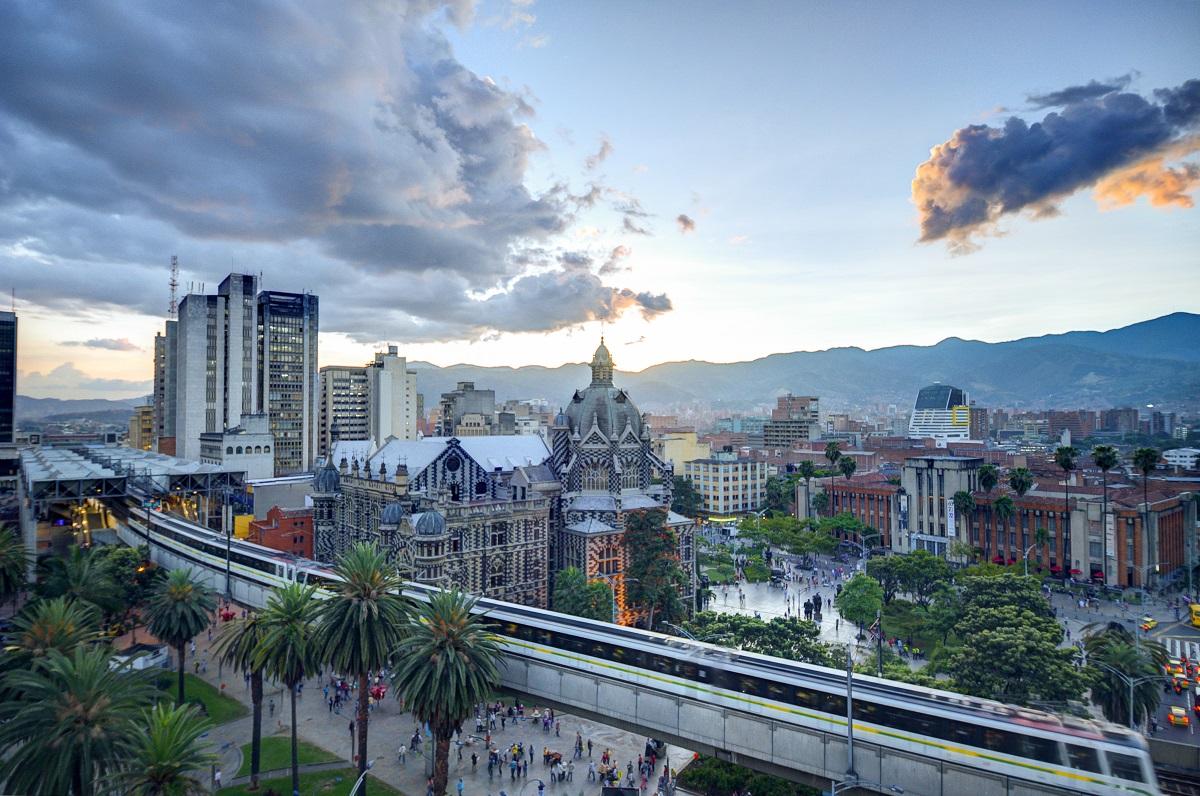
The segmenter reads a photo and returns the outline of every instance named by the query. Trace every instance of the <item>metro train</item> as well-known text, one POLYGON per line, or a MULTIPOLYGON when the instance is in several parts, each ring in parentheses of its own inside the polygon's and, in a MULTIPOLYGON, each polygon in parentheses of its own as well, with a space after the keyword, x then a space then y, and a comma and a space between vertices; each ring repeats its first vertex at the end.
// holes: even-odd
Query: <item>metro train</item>
MULTIPOLYGON (((1139 794, 1153 796, 1160 793, 1146 742, 1140 735, 1116 725, 1043 712, 868 676, 856 675, 853 708, 855 734, 870 743, 1025 782, 1091 794, 1139 794)), ((812 730, 844 735, 846 726, 845 672, 796 662, 488 599, 477 602, 509 655, 638 685, 644 689, 710 706, 721 706, 812 730)), ((220 571, 225 567, 225 536, 180 519, 131 504, 117 515, 139 537, 199 566, 220 571)), ((337 576, 322 564, 236 540, 230 544, 230 568, 239 577, 271 588, 294 582, 313 584, 326 595, 337 576)), ((414 599, 426 599, 435 587, 409 583, 404 592, 414 599)))

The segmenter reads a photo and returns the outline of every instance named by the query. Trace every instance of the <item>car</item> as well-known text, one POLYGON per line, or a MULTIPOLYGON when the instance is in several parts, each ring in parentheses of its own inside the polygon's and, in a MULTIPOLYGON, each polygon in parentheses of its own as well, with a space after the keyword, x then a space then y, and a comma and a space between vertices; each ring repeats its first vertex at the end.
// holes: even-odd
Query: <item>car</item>
POLYGON ((1173 659, 1168 659, 1164 667, 1167 675, 1182 675, 1184 671, 1182 663, 1179 659, 1171 658, 1173 659))
POLYGON ((1186 727, 1190 725, 1190 720, 1184 708, 1176 706, 1170 708, 1167 718, 1170 724, 1176 726, 1181 726, 1186 727))
POLYGON ((1188 686, 1189 682, 1187 678, 1182 675, 1175 675, 1172 680, 1172 685, 1176 694, 1182 694, 1188 686))
POLYGON ((1200 716, 1200 685, 1197 685, 1194 690, 1193 699, 1193 710, 1200 716))
POLYGON ((1148 631, 1157 626, 1158 622, 1155 618, 1147 615, 1142 618, 1140 627, 1144 631, 1148 631))

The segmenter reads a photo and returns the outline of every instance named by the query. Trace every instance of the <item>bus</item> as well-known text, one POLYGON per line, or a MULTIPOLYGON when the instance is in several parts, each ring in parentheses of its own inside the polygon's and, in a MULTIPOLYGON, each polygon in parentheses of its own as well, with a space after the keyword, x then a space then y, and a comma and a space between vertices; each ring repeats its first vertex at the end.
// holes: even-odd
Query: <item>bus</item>
POLYGON ((1200 627, 1200 604, 1193 603, 1189 605, 1191 624, 1195 627, 1200 627))

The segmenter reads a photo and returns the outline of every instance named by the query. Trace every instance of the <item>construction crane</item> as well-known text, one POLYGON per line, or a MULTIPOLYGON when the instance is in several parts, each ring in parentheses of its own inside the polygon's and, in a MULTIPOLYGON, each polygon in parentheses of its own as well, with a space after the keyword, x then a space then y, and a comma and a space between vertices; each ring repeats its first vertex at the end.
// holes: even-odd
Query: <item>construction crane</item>
POLYGON ((178 310, 177 291, 179 283, 178 278, 178 259, 176 255, 172 255, 171 260, 169 286, 170 290, 169 313, 169 317, 173 319, 176 318, 178 310))

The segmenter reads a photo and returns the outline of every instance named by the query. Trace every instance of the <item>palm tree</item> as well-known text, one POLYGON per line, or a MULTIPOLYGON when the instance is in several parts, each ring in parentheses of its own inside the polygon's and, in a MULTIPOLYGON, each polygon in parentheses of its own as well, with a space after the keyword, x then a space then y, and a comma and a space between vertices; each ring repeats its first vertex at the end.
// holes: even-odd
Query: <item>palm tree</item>
POLYGON ((1103 496, 1102 507, 1102 523, 1101 535, 1102 551, 1101 568, 1103 575, 1103 583, 1108 584, 1107 547, 1108 509, 1107 490, 1107 473, 1118 466, 1120 462, 1120 457, 1116 447, 1109 445, 1098 445, 1093 448, 1092 453, 1093 462, 1102 473, 1103 496))
POLYGON ((815 464, 810 460, 805 460, 798 463, 796 473, 803 479, 806 485, 806 495, 809 496, 805 506, 805 518, 810 517, 811 489, 811 480, 815 477, 816 473, 815 464))
POLYGON ((408 622, 404 637, 396 651, 393 679, 397 694, 412 711, 417 720, 428 724, 436 742, 432 796, 443 796, 446 789, 450 739, 462 722, 473 713, 474 706, 488 697, 499 680, 500 648, 495 636, 487 630, 481 616, 472 613, 475 600, 457 591, 442 591, 434 594, 408 622))
POLYGON ((51 558, 46 561, 39 577, 37 592, 42 597, 66 597, 72 600, 80 600, 94 605, 104 614, 114 614, 121 608, 121 592, 113 577, 111 565, 106 557, 97 555, 91 550, 74 547, 65 556, 51 558))
MULTIPOLYGON (((974 510, 976 505, 973 497, 971 493, 965 490, 958 490, 952 497, 952 501, 958 518, 968 518, 965 527, 969 530, 969 517, 974 510)), ((965 541, 970 533, 964 533, 960 535, 965 541)))
MULTIPOLYGON (((334 572, 340 579, 333 596, 322 604, 316 644, 322 658, 334 669, 358 680, 358 708, 356 722, 358 734, 358 768, 360 776, 367 771, 370 675, 386 666, 401 639, 408 608, 406 599, 398 594, 403 582, 383 551, 369 544, 359 543, 349 548, 335 563, 334 572)), ((360 792, 365 792, 365 780, 360 792)))
MULTIPOLYGON (((852 457, 846 456, 839 456, 837 463, 837 468, 846 479, 848 485, 857 469, 857 463, 852 457)), ((847 496, 847 506, 849 506, 849 499, 847 496)))
POLYGON ((212 592, 195 577, 191 569, 176 569, 169 572, 167 577, 157 583, 151 593, 147 603, 148 628, 154 636, 176 649, 178 661, 178 680, 177 703, 182 704, 184 700, 184 683, 186 644, 207 628, 211 621, 211 614, 216 607, 212 592))
POLYGON ((1001 524, 1003 537, 1002 542, 1002 546, 1007 544, 1008 521, 1014 516, 1015 508, 1012 498, 1007 495, 1001 495, 995 502, 993 507, 995 514, 996 520, 1001 524))
POLYGON ((15 611, 18 596, 27 584, 29 568, 32 558, 26 549, 23 542, 10 527, 0 524, 0 603, 12 597, 15 611))
MULTIPOLYGON (((1074 446, 1060 446, 1055 450, 1054 459, 1056 463, 1064 473, 1064 510, 1065 524, 1061 538, 1065 540, 1069 537, 1071 513, 1069 501, 1070 474, 1076 467, 1076 463, 1079 453, 1074 446)), ((1064 559, 1069 557, 1069 553, 1064 552, 1064 559)), ((1064 566, 1064 570, 1069 570, 1070 566, 1064 566)), ((1064 565, 1070 563, 1064 560, 1064 565)))
POLYGON ((289 691, 291 719, 291 767, 293 792, 299 792, 298 747, 296 712, 296 687, 318 668, 319 658, 315 637, 317 629, 316 622, 319 605, 314 598, 316 587, 293 583, 273 592, 261 617, 264 636, 254 656, 253 665, 286 685, 289 691))
POLYGON ((97 781, 123 767, 142 710, 160 693, 153 684, 153 672, 111 666, 111 649, 106 645, 86 645, 76 648, 70 657, 54 651, 41 664, 26 671, 10 671, 3 678, 3 689, 12 696, 0 703, 0 780, 8 792, 32 794, 66 794, 92 796, 97 781))
POLYGON ((835 441, 827 442, 824 453, 825 458, 830 462, 829 481, 829 485, 830 499, 829 503, 831 515, 832 515, 832 491, 834 475, 838 462, 842 455, 840 450, 839 443, 835 441))
POLYGON ((34 662, 47 658, 54 651, 70 656, 76 648, 95 640, 100 636, 98 611, 89 603, 60 597, 51 599, 39 599, 29 603, 13 621, 12 643, 6 649, 14 663, 26 668, 34 662))
MULTIPOLYGON (((1018 496, 1018 502, 1034 486, 1033 474, 1026 467, 1018 467, 1011 470, 1009 476, 1009 485, 1018 496)), ((1019 508, 1016 513, 1018 536, 1021 540, 1020 547, 1023 552, 1026 545, 1026 535, 1022 526, 1023 524, 1019 508)))
POLYGON ((996 487, 999 481, 999 472, 995 465, 989 464, 985 464, 979 467, 978 478, 980 486, 985 493, 990 496, 991 491, 996 487))
POLYGON ((1148 533, 1149 517, 1148 486, 1148 476, 1156 469, 1160 456, 1159 451, 1153 448, 1143 447, 1135 450, 1132 456, 1133 465, 1142 473, 1143 495, 1143 534, 1148 533))
POLYGON ((224 625, 219 632, 213 648, 217 659, 241 672, 249 672, 252 707, 251 777, 250 790, 257 789, 261 764, 262 717, 263 695, 263 668, 254 664, 256 654, 265 634, 260 613, 251 613, 245 618, 237 618, 224 625))
POLYGON ((210 728, 210 723, 200 717, 198 709, 191 705, 173 707, 164 702, 145 712, 142 724, 138 725, 126 748, 128 769, 114 777, 121 792, 135 796, 198 796, 209 792, 207 785, 198 774, 218 759, 206 749, 207 744, 202 738, 210 728))
MULTIPOLYGON (((1137 644, 1128 630, 1119 623, 1097 623, 1084 628, 1084 646, 1089 664, 1093 665, 1094 672, 1091 696, 1093 702, 1100 706, 1106 718, 1115 723, 1130 724, 1130 693, 1128 679, 1153 678, 1162 672, 1168 656, 1163 644, 1148 640, 1137 644)), ((1157 710, 1161 696, 1160 680, 1149 679, 1133 686, 1133 723, 1139 723, 1157 710)))

